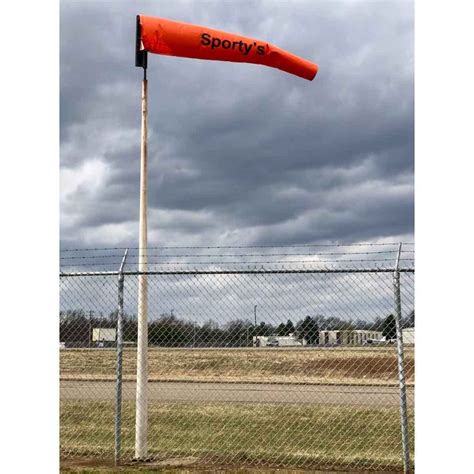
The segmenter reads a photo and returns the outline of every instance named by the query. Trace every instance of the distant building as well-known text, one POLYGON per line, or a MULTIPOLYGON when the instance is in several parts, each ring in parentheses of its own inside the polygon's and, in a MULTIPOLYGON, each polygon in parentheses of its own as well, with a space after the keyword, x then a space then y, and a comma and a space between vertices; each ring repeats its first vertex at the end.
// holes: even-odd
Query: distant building
POLYGON ((402 329, 403 343, 407 345, 414 345, 415 343, 415 329, 414 327, 412 328, 408 328, 402 329))
POLYGON ((319 333, 319 345, 361 345, 370 342, 382 341, 382 331, 364 330, 321 330, 319 333))
POLYGON ((299 339, 293 334, 286 336, 253 336, 253 347, 298 347, 306 345, 307 341, 303 338, 304 339, 299 339))
POLYGON ((116 328, 93 328, 92 335, 92 340, 97 347, 111 347, 115 345, 116 339, 116 328))

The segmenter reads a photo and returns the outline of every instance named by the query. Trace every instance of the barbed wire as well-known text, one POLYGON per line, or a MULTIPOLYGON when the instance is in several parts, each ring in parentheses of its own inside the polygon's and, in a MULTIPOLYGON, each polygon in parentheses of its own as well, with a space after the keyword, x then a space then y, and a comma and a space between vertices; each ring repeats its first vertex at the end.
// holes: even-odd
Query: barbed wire
MULTIPOLYGON (((330 252, 308 253, 277 253, 227 254, 157 254, 151 253, 130 255, 133 257, 138 257, 145 256, 149 258, 194 258, 225 257, 272 257, 295 256, 311 256, 316 257, 321 255, 326 256, 369 255, 378 255, 397 252, 397 250, 392 250, 390 251, 360 252, 330 252)), ((107 258, 122 258, 124 254, 112 254, 108 255, 88 255, 59 257, 63 260, 92 259, 107 258)), ((402 251, 402 253, 414 253, 414 251, 402 251)))
MULTIPOLYGON (((332 263, 344 263, 367 262, 369 260, 361 259, 350 259, 348 260, 320 260, 316 261, 302 260, 286 260, 264 261, 219 261, 197 262, 165 262, 153 263, 149 262, 149 264, 156 265, 219 265, 236 264, 249 265, 253 264, 257 265, 264 264, 297 264, 303 263, 309 264, 332 263)), ((102 263, 92 263, 74 264, 74 266, 93 266, 104 265, 103 261, 102 263)), ((393 262, 393 259, 378 259, 369 261, 373 263, 386 262, 393 262)), ((413 259, 400 259, 400 261, 413 261, 413 259)), ((127 264, 138 263, 138 261, 128 261, 127 264)), ((108 262, 104 264, 110 263, 108 262)))
MULTIPOLYGON (((396 246, 400 244, 400 242, 388 242, 384 243, 363 243, 341 244, 331 244, 327 243, 313 244, 285 245, 247 245, 225 246, 156 246, 148 247, 149 250, 178 249, 239 249, 262 248, 300 248, 323 247, 349 247, 372 246, 396 246)), ((103 251, 124 250, 129 249, 129 251, 138 250, 138 247, 132 247, 108 247, 86 248, 81 248, 63 249, 59 251, 62 253, 88 251, 103 251)), ((414 242, 403 242, 402 246, 414 246, 414 242)))
MULTIPOLYGON (((190 269, 210 269, 215 268, 232 270, 253 268, 266 269, 289 269, 302 268, 307 269, 336 268, 362 268, 360 267, 387 269, 394 267, 398 250, 399 244, 379 243, 369 244, 320 244, 293 246, 203 246, 150 247, 147 253, 141 253, 141 249, 128 247, 127 269, 132 269, 138 266, 142 257, 147 257, 147 268, 151 270, 190 269), (262 251, 239 252, 238 249, 258 249, 262 251), (362 250, 361 245, 370 246, 362 250), (315 251, 310 251, 308 247, 314 247, 315 251), (169 253, 164 249, 174 249, 169 253), (305 247, 306 251, 297 250, 305 247), (222 249, 228 249, 227 253, 222 249)), ((92 271, 114 271, 121 262, 123 257, 119 247, 96 249, 65 249, 60 255, 60 271, 83 271, 88 269, 92 271)), ((414 267, 414 248, 406 248, 413 243, 402 243, 400 265, 405 268, 414 267)))

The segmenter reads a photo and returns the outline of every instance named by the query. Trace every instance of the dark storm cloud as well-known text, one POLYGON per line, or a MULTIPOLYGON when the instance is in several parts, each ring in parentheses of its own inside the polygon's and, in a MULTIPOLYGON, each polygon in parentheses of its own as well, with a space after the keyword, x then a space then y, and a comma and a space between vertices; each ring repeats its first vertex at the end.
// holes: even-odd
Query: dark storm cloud
POLYGON ((61 3, 61 91, 62 239, 65 246, 124 243, 136 246, 138 207, 141 71, 133 66, 134 14, 143 13, 202 24, 267 40, 320 64, 320 72, 312 83, 263 66, 149 56, 149 163, 150 240, 161 243, 219 243, 226 239, 236 243, 288 244, 326 240, 346 242, 412 235, 413 227, 413 5, 406 2, 314 2, 302 3, 268 2, 159 2, 76 2, 61 3))

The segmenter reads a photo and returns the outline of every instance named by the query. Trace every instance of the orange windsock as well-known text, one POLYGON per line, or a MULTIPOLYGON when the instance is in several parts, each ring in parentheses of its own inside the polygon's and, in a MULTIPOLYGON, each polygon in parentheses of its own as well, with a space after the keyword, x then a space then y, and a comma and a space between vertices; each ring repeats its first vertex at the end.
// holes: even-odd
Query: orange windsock
POLYGON ((137 46, 140 50, 163 55, 212 60, 252 63, 273 67, 312 81, 318 71, 318 66, 311 62, 264 41, 192 24, 174 21, 157 17, 138 15, 137 20, 137 46))

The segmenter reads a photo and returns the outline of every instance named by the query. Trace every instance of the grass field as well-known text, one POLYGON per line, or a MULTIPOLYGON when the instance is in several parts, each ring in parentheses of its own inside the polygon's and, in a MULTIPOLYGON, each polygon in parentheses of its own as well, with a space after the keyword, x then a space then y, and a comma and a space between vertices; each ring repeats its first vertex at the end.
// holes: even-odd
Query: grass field
MULTIPOLYGON (((355 468, 368 470, 397 469, 401 467, 401 443, 398 409, 386 408, 325 407, 311 405, 233 404, 151 403, 149 407, 149 453, 159 460, 174 459, 183 457, 197 465, 215 463, 219 465, 262 465, 310 467, 329 469, 337 467, 346 469, 355 468)), ((112 458, 114 449, 114 415, 112 402, 63 401, 61 403, 61 452, 63 456, 74 456, 112 458)), ((133 455, 135 405, 131 402, 125 402, 123 408, 123 457, 131 459, 133 455)))
MULTIPOLYGON (((395 346, 389 348, 301 349, 198 349, 149 349, 149 380, 155 380, 250 382, 313 383, 394 385, 398 383, 396 352, 395 346)), ((96 379, 113 380, 115 376, 116 352, 112 350, 67 349, 60 351, 60 375, 62 379, 96 379)), ((136 349, 124 350, 123 369, 124 380, 135 380, 136 366, 136 349)), ((414 384, 414 356, 413 349, 407 349, 405 355, 407 384, 414 384)))

